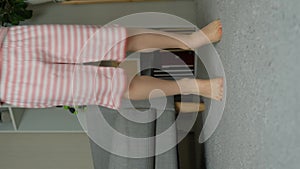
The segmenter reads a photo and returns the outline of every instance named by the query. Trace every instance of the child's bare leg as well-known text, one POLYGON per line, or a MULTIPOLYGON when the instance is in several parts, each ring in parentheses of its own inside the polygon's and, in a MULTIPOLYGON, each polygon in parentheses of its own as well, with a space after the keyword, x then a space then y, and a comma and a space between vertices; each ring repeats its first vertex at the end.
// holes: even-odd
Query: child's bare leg
POLYGON ((189 39, 191 39, 190 35, 183 35, 170 33, 159 31, 148 29, 141 29, 127 28, 128 37, 127 40, 127 50, 132 52, 142 50, 147 50, 158 49, 175 48, 188 49, 190 48, 187 42, 192 41, 189 39))
POLYGON ((223 96, 223 78, 218 78, 209 80, 193 79, 182 79, 177 81, 169 80, 164 80, 155 78, 148 76, 135 76, 130 84, 128 91, 125 93, 125 97, 134 100, 141 100, 149 98, 150 92, 152 98, 156 97, 160 97, 165 95, 168 96, 179 94, 193 94, 200 95, 217 100, 221 100, 223 96), (164 95, 160 92, 151 92, 156 89, 158 89, 164 92, 164 95))
POLYGON ((216 20, 208 25, 202 29, 189 35, 173 33, 149 29, 131 28, 127 28, 128 37, 127 42, 127 51, 136 51, 154 48, 164 49, 167 48, 171 48, 192 49, 197 48, 203 45, 216 42, 220 40, 222 36, 222 25, 220 20, 216 20))
POLYGON ((185 78, 178 81, 181 87, 182 86, 181 90, 181 94, 192 94, 199 95, 217 100, 222 100, 223 96, 223 82, 224 84, 223 78, 218 78, 206 80, 202 79, 191 79, 185 78))
MULTIPOLYGON (((136 76, 131 82, 129 86, 129 90, 125 93, 125 97, 134 100, 140 100, 149 98, 150 92, 152 97, 160 97, 165 95, 167 96, 179 94, 193 94, 200 95, 211 98, 217 100, 221 100, 223 96, 223 78, 218 78, 209 80, 193 79, 182 79, 178 81, 173 81, 157 79, 152 77, 144 76, 136 76), (152 93, 151 92, 156 89, 159 89, 163 91, 164 95, 160 92, 152 93)), ((127 51, 136 51, 154 48, 164 49, 165 48, 180 48, 185 49, 196 48, 206 44, 212 43, 216 42, 220 40, 222 36, 222 27, 221 22, 218 20, 211 23, 205 27, 201 30, 190 35, 177 34, 159 31, 148 29, 136 29, 128 28, 127 51)))
MULTIPOLYGON (((151 77, 149 76, 135 76, 131 81, 129 85, 128 91, 125 93, 125 97, 130 99, 133 100, 141 100, 149 98, 150 93, 155 89, 159 89, 163 91, 165 95, 169 96, 171 95, 175 95, 180 93, 180 89, 176 82, 175 81, 165 80, 160 79, 151 77)), ((164 96, 161 92, 151 93, 152 98, 153 97, 159 97, 164 96)))

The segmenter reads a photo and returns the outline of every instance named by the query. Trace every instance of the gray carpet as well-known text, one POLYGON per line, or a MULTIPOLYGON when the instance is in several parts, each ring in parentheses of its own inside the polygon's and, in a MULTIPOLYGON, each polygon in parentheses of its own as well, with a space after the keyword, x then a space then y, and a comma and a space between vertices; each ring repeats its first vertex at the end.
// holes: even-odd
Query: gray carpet
POLYGON ((221 56, 227 79, 228 91, 226 108, 222 119, 215 133, 206 143, 206 160, 208 169, 263 169, 270 168, 279 169, 283 168, 288 169, 294 169, 299 167, 300 151, 300 136, 299 131, 300 113, 299 109, 300 93, 299 87, 300 83, 299 75, 300 73, 300 39, 300 0, 294 0, 283 1, 277 0, 242 0, 197 0, 198 6, 199 26, 202 26, 217 18, 221 18, 224 25, 224 36, 221 42, 215 46, 221 56))

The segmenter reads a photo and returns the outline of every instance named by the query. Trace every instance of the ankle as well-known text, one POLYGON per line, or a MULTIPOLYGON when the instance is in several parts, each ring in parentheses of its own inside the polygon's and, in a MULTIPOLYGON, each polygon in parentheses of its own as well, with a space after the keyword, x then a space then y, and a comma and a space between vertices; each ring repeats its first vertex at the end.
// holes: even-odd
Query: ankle
POLYGON ((199 31, 192 33, 191 36, 190 41, 192 49, 193 48, 198 48, 209 43, 209 40, 206 35, 202 30, 199 30, 199 31))
POLYGON ((180 94, 185 95, 191 94, 194 93, 195 89, 197 88, 196 85, 196 81, 197 80, 188 78, 184 78, 177 81, 177 82, 179 86, 180 92, 180 94))

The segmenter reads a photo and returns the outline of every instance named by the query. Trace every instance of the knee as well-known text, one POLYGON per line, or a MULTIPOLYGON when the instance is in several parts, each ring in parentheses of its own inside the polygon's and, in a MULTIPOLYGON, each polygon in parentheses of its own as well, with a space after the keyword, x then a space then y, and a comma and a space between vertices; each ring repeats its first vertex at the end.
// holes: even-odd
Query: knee
POLYGON ((140 88, 137 83, 133 80, 129 83, 129 84, 126 91, 123 96, 124 98, 132 100, 139 100, 140 98, 140 93, 139 88, 140 88))

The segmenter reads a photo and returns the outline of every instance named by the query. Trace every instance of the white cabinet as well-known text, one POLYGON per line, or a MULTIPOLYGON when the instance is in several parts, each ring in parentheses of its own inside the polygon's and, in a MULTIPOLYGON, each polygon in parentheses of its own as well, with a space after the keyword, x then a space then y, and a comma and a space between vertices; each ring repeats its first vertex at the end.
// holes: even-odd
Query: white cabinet
POLYGON ((51 108, 31 109, 12 107, 8 105, 3 105, 5 106, 0 107, 0 112, 8 112, 11 120, 7 122, 0 121, 0 133, 11 132, 29 132, 27 133, 41 132, 45 133, 46 132, 54 133, 59 132, 84 132, 78 120, 76 115, 70 113, 66 110, 62 108, 53 107, 51 108))

